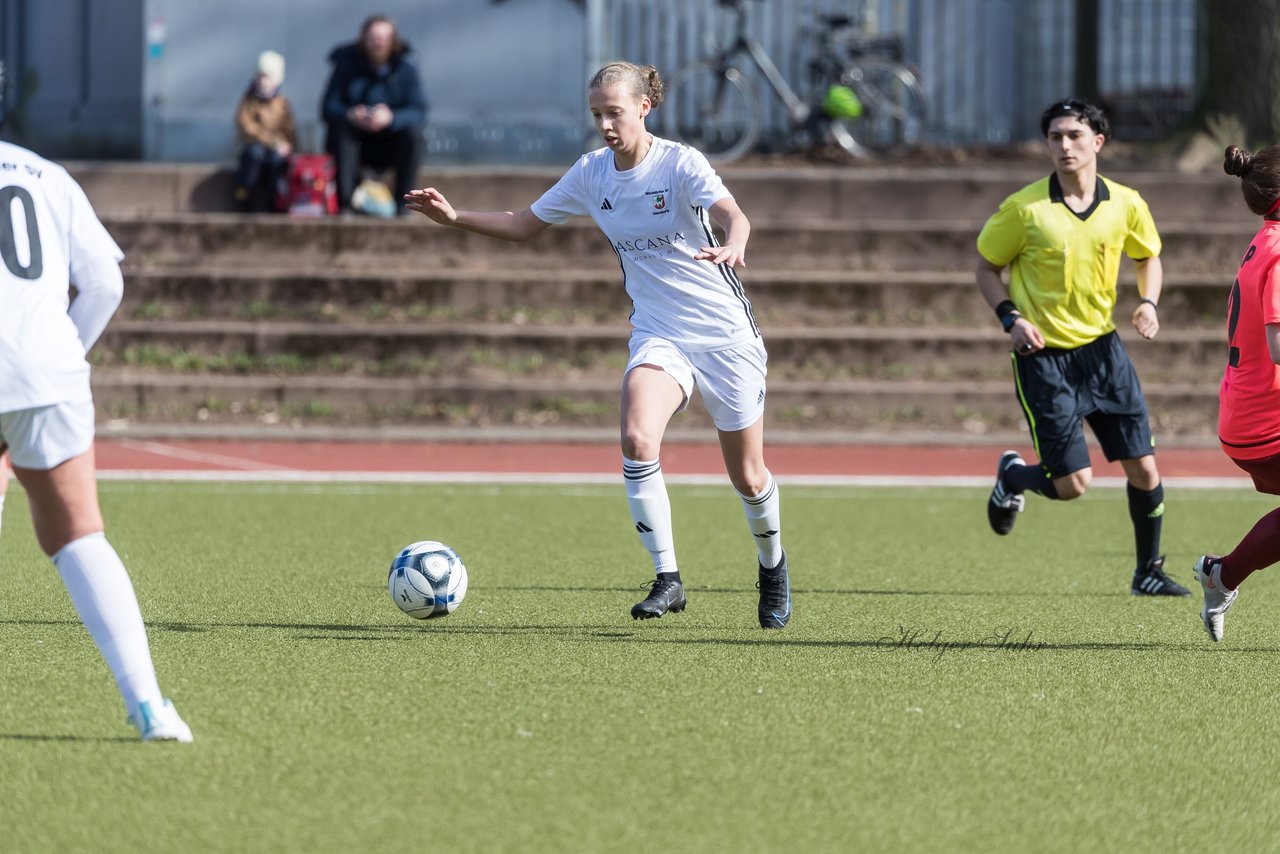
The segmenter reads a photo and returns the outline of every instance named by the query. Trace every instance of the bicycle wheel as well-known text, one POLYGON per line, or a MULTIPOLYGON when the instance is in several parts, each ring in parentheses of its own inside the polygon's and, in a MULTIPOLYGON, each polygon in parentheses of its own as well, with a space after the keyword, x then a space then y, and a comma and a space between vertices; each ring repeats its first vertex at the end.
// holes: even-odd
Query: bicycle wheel
POLYGON ((662 104, 662 126, 664 135, 698 149, 710 160, 723 163, 737 159, 752 149, 758 137, 762 120, 759 102, 752 88, 740 70, 734 67, 722 68, 709 61, 699 61, 683 67, 672 77, 662 104))
POLYGON ((858 155, 867 150, 881 152, 918 143, 924 132, 926 111, 923 90, 916 75, 906 67, 888 60, 867 59, 847 68, 841 73, 840 83, 852 89, 861 105, 863 113, 856 117, 834 117, 829 120, 832 134, 838 144, 851 154, 858 155))

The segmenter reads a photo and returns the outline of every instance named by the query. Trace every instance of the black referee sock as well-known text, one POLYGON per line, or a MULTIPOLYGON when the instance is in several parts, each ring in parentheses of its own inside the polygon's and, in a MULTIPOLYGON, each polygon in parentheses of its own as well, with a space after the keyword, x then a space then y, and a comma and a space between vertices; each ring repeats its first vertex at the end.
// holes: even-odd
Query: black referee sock
POLYGON ((1038 493, 1049 499, 1055 500, 1059 497, 1052 479, 1041 465, 1018 465, 1009 467, 1005 472, 1004 481, 1006 488, 1019 493, 1029 491, 1038 493))
POLYGON ((1162 520, 1164 509, 1162 484, 1158 484, 1154 490, 1144 491, 1129 483, 1127 489, 1129 513, 1133 524, 1138 570, 1145 569, 1151 561, 1159 555, 1162 520))

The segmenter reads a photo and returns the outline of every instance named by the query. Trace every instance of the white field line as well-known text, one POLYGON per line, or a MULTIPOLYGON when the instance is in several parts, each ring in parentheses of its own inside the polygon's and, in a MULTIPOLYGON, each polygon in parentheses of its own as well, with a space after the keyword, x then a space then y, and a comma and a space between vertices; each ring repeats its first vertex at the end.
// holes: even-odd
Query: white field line
MULTIPOLYGON (((98 479, 108 481, 251 482, 291 483, 498 484, 621 484, 622 473, 518 473, 465 472, 305 471, 277 467, 277 470, 234 471, 176 470, 107 470, 98 472, 98 479)), ((777 475, 780 485, 813 486, 897 487, 991 487, 991 476, 856 475, 777 475)), ((1252 481, 1245 477, 1170 477, 1163 480, 1168 487, 1183 489, 1252 489, 1252 481)), ((685 475, 663 472, 667 483, 690 485, 723 485, 728 483, 727 475, 685 475)), ((1118 477, 1095 478, 1092 487, 1119 488, 1125 485, 1125 479, 1118 477)))
POLYGON ((116 442, 121 447, 163 457, 193 462, 227 466, 234 469, 244 470, 282 472, 295 471, 288 467, 248 459, 181 448, 158 442, 124 439, 116 442))

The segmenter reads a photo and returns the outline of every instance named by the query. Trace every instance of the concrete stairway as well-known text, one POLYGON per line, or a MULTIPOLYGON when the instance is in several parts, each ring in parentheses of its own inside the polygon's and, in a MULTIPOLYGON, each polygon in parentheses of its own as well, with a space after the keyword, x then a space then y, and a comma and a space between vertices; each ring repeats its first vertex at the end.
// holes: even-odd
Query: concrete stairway
MULTIPOLYGON (((126 301, 94 354, 96 400, 112 426, 134 430, 303 427, 336 430, 449 427, 613 428, 630 309, 609 243, 588 221, 554 228, 529 245, 507 244, 435 226, 424 220, 306 220, 181 209, 215 206, 210 190, 226 176, 96 166, 77 173, 128 257, 126 301), (121 190, 130 170, 136 179, 132 195, 121 190)), ((1002 197, 1039 173, 767 169, 727 171, 725 179, 754 223, 744 280, 770 350, 769 428, 801 436, 861 432, 986 436, 1024 431, 1010 380, 1007 341, 973 285, 976 231, 1002 197)), ((1255 226, 1230 178, 1117 174, 1148 198, 1165 240, 1166 289, 1157 341, 1140 342, 1124 320, 1137 303, 1130 270, 1122 281, 1118 324, 1138 367, 1161 438, 1192 441, 1212 438, 1224 344, 1224 307, 1234 268, 1255 226)), ((542 170, 485 173, 458 170, 422 178, 465 207, 519 209, 559 176, 542 170)), ((676 423, 685 428, 704 428, 708 420, 697 405, 676 423)))

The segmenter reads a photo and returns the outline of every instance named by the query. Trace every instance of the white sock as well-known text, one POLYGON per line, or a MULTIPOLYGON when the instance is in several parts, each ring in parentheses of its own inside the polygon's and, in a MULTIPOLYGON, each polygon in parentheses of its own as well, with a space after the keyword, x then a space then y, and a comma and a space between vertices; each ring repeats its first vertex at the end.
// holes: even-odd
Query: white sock
POLYGON ((118 555, 101 532, 79 538, 65 546, 52 557, 78 614, 112 672, 130 715, 141 701, 163 702, 149 649, 145 628, 132 583, 118 555))
POLYGON ((7 494, 0 494, 0 527, 2 527, 3 517, 2 517, 5 498, 7 494))
POLYGON ((769 570, 776 567, 783 558, 780 527, 780 513, 778 491, 775 481, 770 474, 767 486, 756 496, 739 495, 742 499, 748 525, 758 548, 760 564, 769 570))
POLYGON ((659 460, 645 462, 633 461, 623 457, 623 471, 628 504, 635 527, 643 545, 649 552, 654 563, 655 573, 674 572, 678 570, 675 556, 670 504, 659 460))

